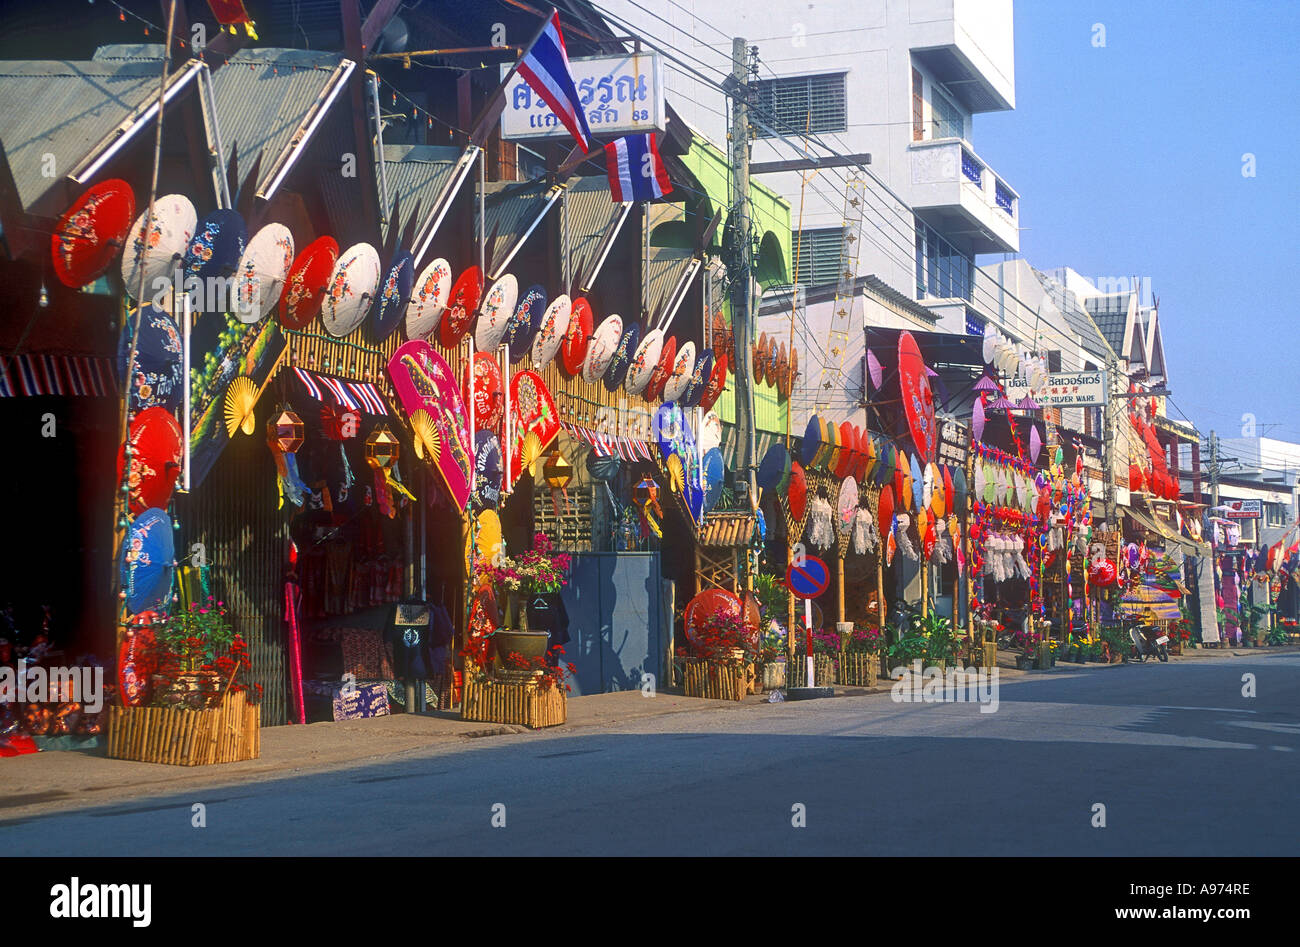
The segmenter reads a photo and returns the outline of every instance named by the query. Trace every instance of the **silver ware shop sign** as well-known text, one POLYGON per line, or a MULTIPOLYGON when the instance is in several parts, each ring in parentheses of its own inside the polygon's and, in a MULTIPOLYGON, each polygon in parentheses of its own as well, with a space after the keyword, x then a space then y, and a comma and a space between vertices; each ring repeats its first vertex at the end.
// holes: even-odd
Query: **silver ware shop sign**
MULTIPOLYGON (((592 135, 601 138, 663 130, 665 121, 662 60, 657 54, 629 53, 613 56, 571 58, 570 62, 580 102, 584 109, 592 135)), ((504 139, 569 138, 569 134, 548 106, 517 73, 506 87, 501 133, 504 139)), ((501 73, 503 80, 510 67, 502 63, 501 73)))
MULTIPOLYGON (((1041 389, 1032 391, 1033 399, 1042 407, 1065 408, 1103 406, 1107 400, 1106 374, 1103 370, 1073 373, 1049 373, 1046 385, 1041 389)), ((1030 387, 1019 375, 1007 384, 1007 397, 1016 402, 1032 393, 1030 387)))

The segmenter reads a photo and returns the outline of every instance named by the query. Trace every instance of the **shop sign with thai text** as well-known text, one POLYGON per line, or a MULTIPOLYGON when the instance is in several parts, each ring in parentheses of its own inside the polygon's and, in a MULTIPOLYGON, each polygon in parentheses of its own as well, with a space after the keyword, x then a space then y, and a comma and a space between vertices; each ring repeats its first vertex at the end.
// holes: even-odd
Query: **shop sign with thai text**
MULTIPOLYGON (((612 56, 570 58, 570 62, 580 102, 584 108, 591 134, 600 138, 663 130, 665 113, 661 59, 657 54, 629 53, 612 56)), ((515 74, 507 84, 501 128, 503 139, 570 138, 569 134, 553 112, 520 75, 515 74)), ((503 80, 510 67, 503 64, 501 70, 503 80)))
MULTIPOLYGON (((1034 400, 1043 408, 1064 408, 1100 406, 1106 404, 1108 391, 1105 372, 1100 370, 1074 373, 1052 373, 1047 376, 1047 382, 1043 388, 1032 392, 1034 400)), ((1018 376, 1011 380, 1007 386, 1007 395, 1013 402, 1031 394, 1031 389, 1024 379, 1018 376)))

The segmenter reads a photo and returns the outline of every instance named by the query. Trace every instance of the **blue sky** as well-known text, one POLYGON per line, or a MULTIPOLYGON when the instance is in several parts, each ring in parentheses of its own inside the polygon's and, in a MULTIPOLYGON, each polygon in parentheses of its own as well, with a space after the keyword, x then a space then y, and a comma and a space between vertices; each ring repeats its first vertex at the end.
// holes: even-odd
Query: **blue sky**
POLYGON ((1240 437, 1243 413, 1253 413, 1262 435, 1300 442, 1300 310, 1295 293, 1300 272, 1300 109, 1300 2, 1252 0, 1015 0, 1016 110, 976 116, 975 148, 1021 194, 1021 254, 1039 269, 1069 265, 1086 276, 1146 276, 1159 300, 1175 417, 1181 408, 1202 431, 1240 437), (1105 25, 1105 48, 1093 47, 1094 23, 1105 25), (1245 153, 1255 155, 1255 177, 1242 176, 1245 153))

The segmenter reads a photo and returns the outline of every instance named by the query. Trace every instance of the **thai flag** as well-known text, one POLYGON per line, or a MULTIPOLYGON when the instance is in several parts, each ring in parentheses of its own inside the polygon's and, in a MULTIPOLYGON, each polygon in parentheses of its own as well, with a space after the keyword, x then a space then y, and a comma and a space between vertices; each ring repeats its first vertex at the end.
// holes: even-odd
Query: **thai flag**
POLYGON ((517 70, 537 95, 547 104, 585 153, 589 151, 591 133, 578 94, 569 62, 557 12, 553 10, 549 22, 521 60, 517 70))
POLYGON ((616 202, 654 200, 673 190, 665 165, 657 149, 657 136, 653 133, 622 137, 605 146, 607 169, 611 194, 616 202))

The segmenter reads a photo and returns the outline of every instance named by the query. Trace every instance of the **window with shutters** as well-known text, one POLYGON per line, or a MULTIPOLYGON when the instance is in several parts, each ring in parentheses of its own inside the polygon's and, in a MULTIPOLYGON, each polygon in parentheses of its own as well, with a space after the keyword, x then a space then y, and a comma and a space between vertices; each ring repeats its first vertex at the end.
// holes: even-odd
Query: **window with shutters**
POLYGON ((801 237, 797 231, 792 234, 792 246, 797 248, 797 265, 798 283, 807 286, 816 286, 838 282, 843 236, 843 228, 828 228, 815 230, 804 230, 801 237))
POLYGON ((847 128, 846 93, 846 72, 784 77, 752 83, 754 106, 750 114, 759 137, 798 136, 807 131, 812 134, 845 132, 847 128))

